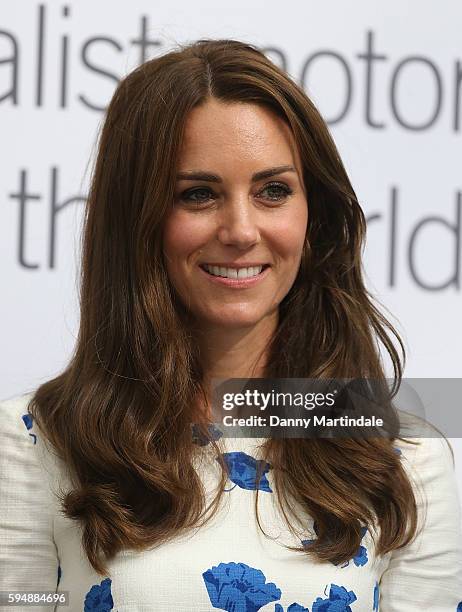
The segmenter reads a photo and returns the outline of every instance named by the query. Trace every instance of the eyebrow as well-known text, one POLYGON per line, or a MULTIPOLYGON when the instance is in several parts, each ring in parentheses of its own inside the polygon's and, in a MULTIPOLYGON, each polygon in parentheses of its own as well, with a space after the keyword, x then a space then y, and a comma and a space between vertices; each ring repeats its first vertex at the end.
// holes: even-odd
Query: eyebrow
MULTIPOLYGON (((177 180, 199 180, 218 183, 222 183, 222 179, 217 175, 208 172, 191 170, 191 171, 181 172, 177 174, 177 180)), ((293 166, 288 165, 284 165, 266 169, 255 173, 252 176, 251 181, 254 182, 285 172, 298 172, 293 166)))

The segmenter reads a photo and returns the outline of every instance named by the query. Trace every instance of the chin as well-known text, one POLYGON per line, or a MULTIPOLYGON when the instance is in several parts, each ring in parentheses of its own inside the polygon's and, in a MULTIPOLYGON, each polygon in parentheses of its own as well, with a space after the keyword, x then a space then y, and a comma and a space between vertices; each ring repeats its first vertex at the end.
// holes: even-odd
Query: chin
POLYGON ((212 316, 203 316, 202 319, 207 325, 219 326, 228 329, 236 329, 255 326, 265 317, 265 313, 260 314, 252 313, 221 313, 220 315, 212 316))

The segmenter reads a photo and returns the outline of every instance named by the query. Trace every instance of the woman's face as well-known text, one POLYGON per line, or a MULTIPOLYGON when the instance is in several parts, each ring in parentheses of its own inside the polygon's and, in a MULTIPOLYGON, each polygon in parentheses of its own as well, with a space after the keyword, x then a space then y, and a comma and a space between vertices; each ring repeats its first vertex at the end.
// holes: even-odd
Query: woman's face
POLYGON ((195 316, 200 325, 227 328, 253 327, 269 317, 277 319, 278 306, 290 289, 298 272, 307 227, 308 211, 300 161, 290 129, 281 119, 265 108, 252 103, 226 103, 210 98, 205 104, 192 110, 187 120, 185 135, 180 155, 179 171, 173 205, 165 223, 163 247, 169 278, 184 304, 195 316))

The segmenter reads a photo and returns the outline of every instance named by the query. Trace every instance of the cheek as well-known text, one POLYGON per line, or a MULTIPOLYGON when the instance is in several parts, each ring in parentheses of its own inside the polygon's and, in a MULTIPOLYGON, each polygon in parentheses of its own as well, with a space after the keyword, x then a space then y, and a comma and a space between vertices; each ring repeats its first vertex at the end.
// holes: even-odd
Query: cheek
POLYGON ((167 265, 171 266, 186 258, 197 250, 206 239, 207 231, 204 227, 204 223, 197 219, 178 211, 171 214, 167 219, 164 226, 163 239, 163 249, 167 259, 167 265))
POLYGON ((271 231, 273 238, 273 244, 277 245, 277 250, 283 255, 289 257, 298 257, 301 253, 305 239, 307 227, 307 211, 305 204, 305 209, 301 207, 290 211, 290 213, 282 216, 272 224, 271 231))

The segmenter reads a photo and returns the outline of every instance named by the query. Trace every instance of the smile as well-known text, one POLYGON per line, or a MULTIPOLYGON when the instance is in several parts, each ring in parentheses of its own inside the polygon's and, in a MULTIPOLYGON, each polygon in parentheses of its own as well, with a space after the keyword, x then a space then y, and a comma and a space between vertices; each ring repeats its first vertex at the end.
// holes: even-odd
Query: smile
POLYGON ((207 264, 203 264, 201 267, 207 271, 210 275, 217 276, 233 279, 244 279, 256 276, 261 273, 264 268, 269 266, 268 264, 258 265, 259 266, 245 267, 239 268, 215 266, 207 264))
POLYGON ((256 266, 237 268, 215 266, 207 264, 202 264, 198 267, 202 272, 211 282, 216 283, 230 287, 243 288, 254 285, 262 281, 270 271, 271 268, 269 264, 264 264, 256 266))

